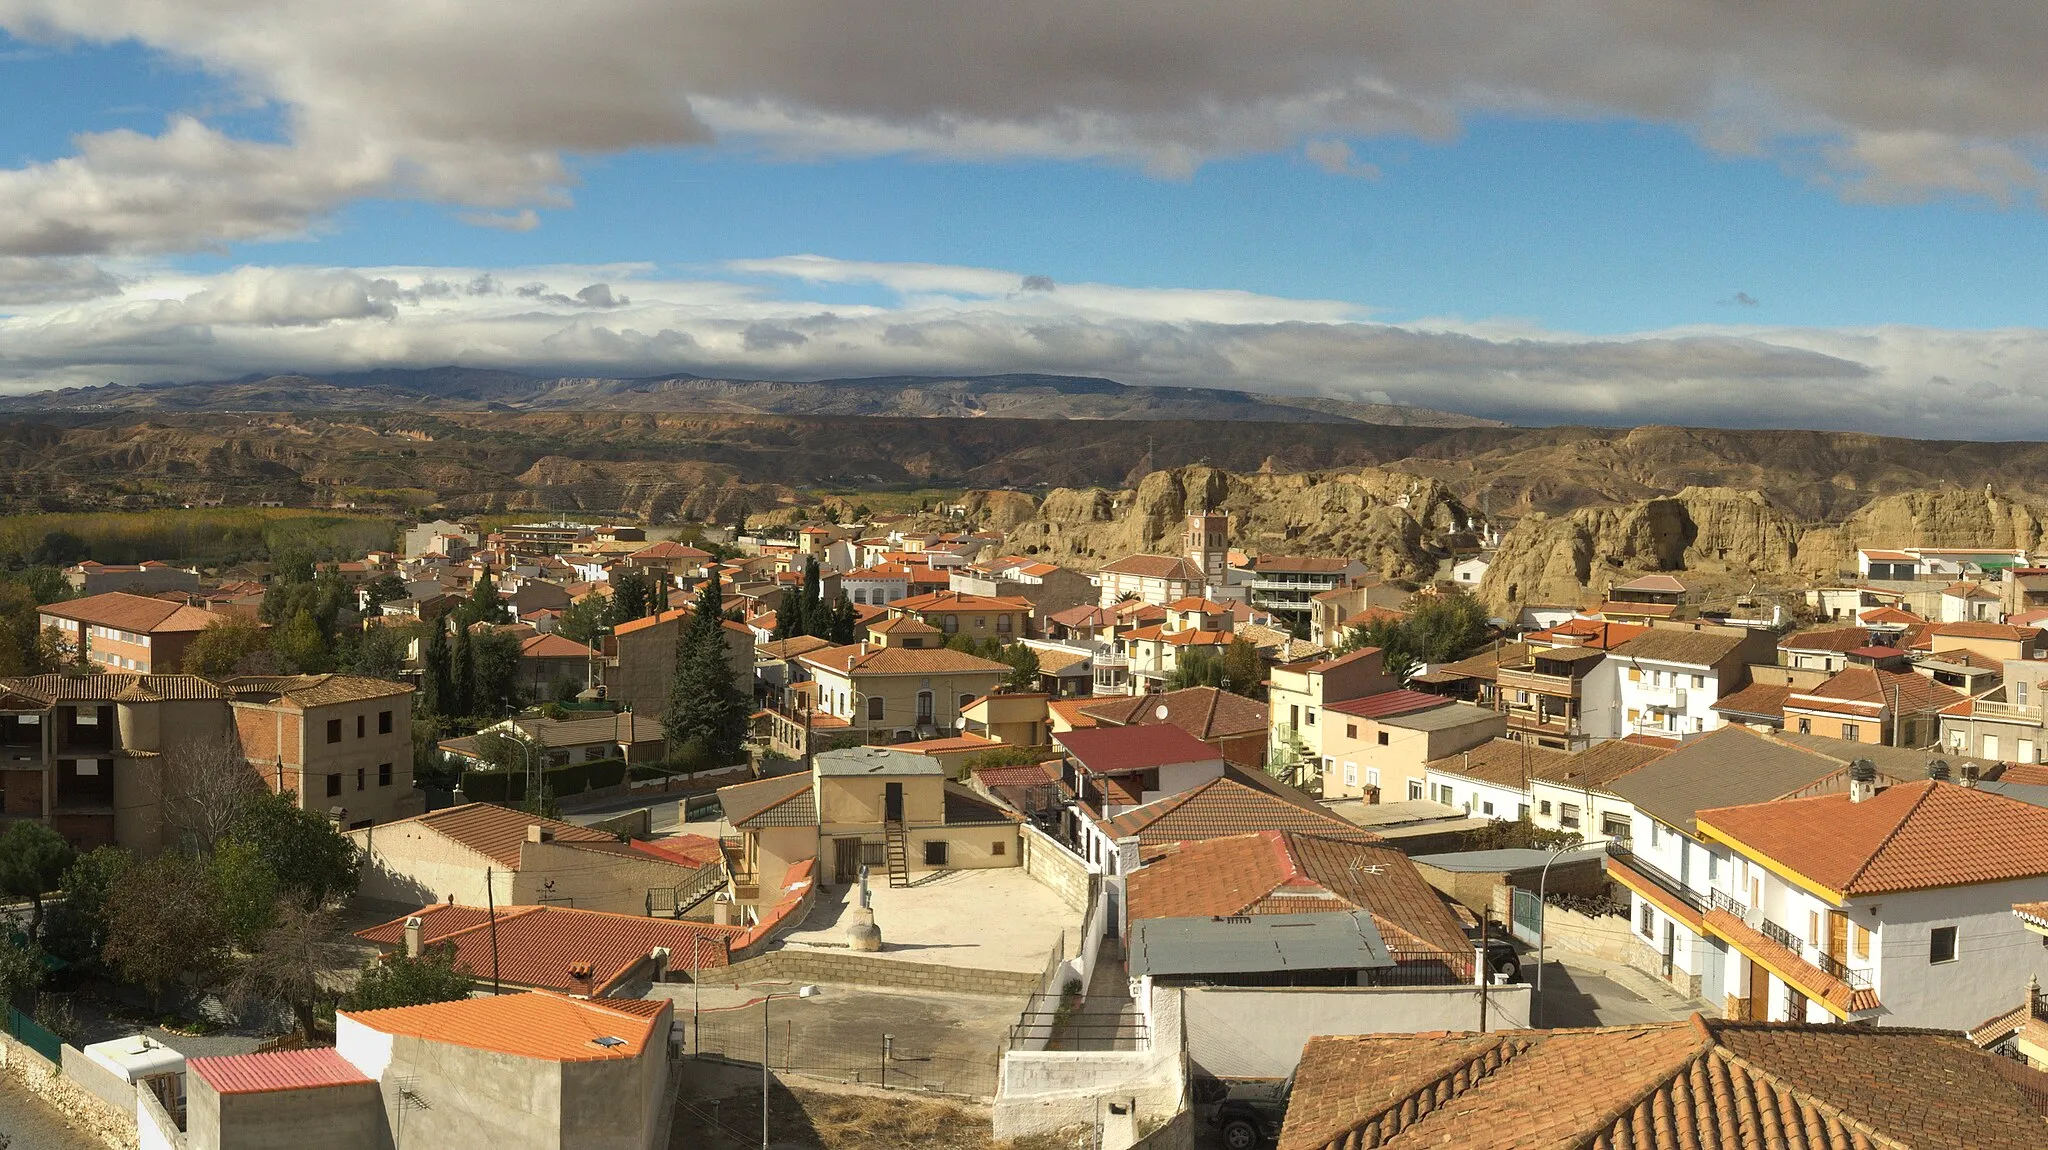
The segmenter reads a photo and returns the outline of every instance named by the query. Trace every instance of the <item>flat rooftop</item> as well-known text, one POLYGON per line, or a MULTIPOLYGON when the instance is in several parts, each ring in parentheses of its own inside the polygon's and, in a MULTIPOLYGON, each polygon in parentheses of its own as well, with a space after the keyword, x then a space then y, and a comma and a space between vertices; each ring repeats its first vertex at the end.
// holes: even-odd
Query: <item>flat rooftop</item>
MULTIPOLYGON (((973 969, 1036 973, 1045 969, 1052 946, 1064 935, 1065 956, 1079 954, 1083 916, 1018 866, 1008 868, 925 872, 909 887, 891 888, 882 869, 871 872, 870 900, 883 941, 879 958, 973 969)), ((857 885, 822 888, 805 923, 784 937, 781 945, 790 950, 812 949, 845 952, 857 885)))
POLYGON ((943 765, 929 756, 878 747, 858 747, 821 752, 814 757, 814 767, 819 776, 843 776, 874 775, 878 776, 939 775, 946 773, 943 765))

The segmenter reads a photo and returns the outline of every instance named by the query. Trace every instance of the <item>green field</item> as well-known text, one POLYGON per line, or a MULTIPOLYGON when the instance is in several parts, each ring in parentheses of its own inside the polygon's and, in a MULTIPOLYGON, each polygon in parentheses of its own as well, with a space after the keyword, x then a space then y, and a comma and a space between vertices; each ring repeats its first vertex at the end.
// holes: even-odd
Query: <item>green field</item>
POLYGON ((127 512, 46 513, 0 517, 0 566, 64 565, 87 557, 103 563, 132 563, 150 559, 217 566, 267 558, 283 550, 303 551, 318 559, 355 558, 368 551, 394 548, 399 522, 391 518, 294 508, 209 508, 127 512))

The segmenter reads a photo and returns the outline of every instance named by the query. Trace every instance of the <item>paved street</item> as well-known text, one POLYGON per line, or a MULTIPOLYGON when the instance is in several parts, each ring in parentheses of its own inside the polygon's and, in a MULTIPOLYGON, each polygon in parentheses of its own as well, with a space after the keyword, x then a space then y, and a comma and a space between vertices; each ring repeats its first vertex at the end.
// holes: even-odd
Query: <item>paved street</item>
MULTIPOLYGON (((1543 966, 1543 990, 1535 1004, 1535 1026, 1551 1028, 1625 1025, 1683 1019, 1696 1010, 1713 1013, 1713 1008, 1701 1001, 1688 998, 1650 976, 1626 966, 1575 956, 1562 959, 1552 956, 1543 966)), ((1534 979, 1534 964, 1525 969, 1525 978, 1534 979)))

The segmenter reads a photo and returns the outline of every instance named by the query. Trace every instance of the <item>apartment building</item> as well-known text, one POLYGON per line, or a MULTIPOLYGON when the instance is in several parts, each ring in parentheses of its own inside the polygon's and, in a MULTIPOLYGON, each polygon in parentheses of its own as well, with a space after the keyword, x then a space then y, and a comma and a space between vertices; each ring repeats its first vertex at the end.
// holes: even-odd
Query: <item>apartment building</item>
POLYGON ((1207 577, 1202 569, 1186 557, 1140 554, 1123 557, 1100 568, 1097 575, 1100 607, 1113 607, 1121 601, 1132 599, 1161 606, 1191 596, 1203 596, 1207 590, 1207 577))
POLYGON ((1327 704, 1318 723, 1318 758, 1306 759, 1299 785, 1327 799, 1356 798, 1377 795, 1388 801, 1423 798, 1428 764, 1488 743, 1505 733, 1505 719, 1493 711, 1472 704, 1407 690, 1393 690, 1327 704))
POLYGON ((1881 787, 1869 762, 1853 763, 1847 792, 1697 812, 1699 836, 1732 864, 1701 918, 1708 935, 1726 948, 1730 962, 1730 1013, 1756 1021, 1873 1022, 1955 1031, 1966 1029, 2008 1005, 2015 987, 2048 974, 2048 953, 2011 912, 2014 905, 2048 898, 2048 809, 1935 778, 1881 787))
POLYGON ((963 710, 980 698, 993 692, 1010 670, 1008 665, 945 648, 917 649, 861 643, 818 650, 799 656, 796 661, 812 684, 816 700, 809 720, 814 731, 857 731, 867 738, 902 741, 956 734, 961 730, 963 710))
POLYGON ((1268 711, 1271 728, 1270 759, 1291 751, 1299 743, 1305 759, 1321 761, 1328 757, 1322 742, 1325 726, 1318 718, 1328 704, 1394 690, 1400 685, 1384 669, 1384 653, 1377 647, 1364 647, 1340 656, 1276 665, 1270 669, 1268 684, 1268 711))
POLYGON ((39 607, 39 629, 56 629, 73 652, 84 650, 89 661, 108 670, 150 674, 173 674, 180 670, 185 652, 196 635, 221 617, 183 602, 115 591, 49 604, 39 607))
POLYGON ((146 595, 169 591, 196 590, 199 584, 197 572, 153 560, 132 564, 102 564, 88 559, 63 571, 65 580, 75 593, 86 596, 115 591, 146 595))
POLYGON ((1979 758, 1985 763, 2010 762, 2034 764, 2048 760, 2048 710, 2044 706, 2043 681, 2048 679, 2048 663, 2012 659, 2004 664, 2005 679, 1999 686, 1983 694, 1951 703, 1940 710, 1940 742, 1953 756, 1979 758))
POLYGON ((1494 697, 1496 708, 1506 716, 1510 736, 1549 748, 1577 751, 1597 739, 1612 739, 1622 734, 1615 722, 1617 711, 1617 676, 1605 667, 1609 652, 1588 646, 1557 646, 1531 649, 1523 662, 1498 667, 1494 697))
POLYGON ((1851 665, 1816 687, 1791 690, 1784 701, 1784 729, 1801 734, 1816 734, 1850 741, 1890 746, 1925 746, 1938 740, 1943 711, 1968 697, 1929 678, 1905 669, 1904 654, 1885 647, 1852 652, 1851 659, 1868 658, 1860 665, 1851 665))
POLYGON ((1250 559, 1248 566, 1234 572, 1234 584, 1243 588, 1246 600, 1254 609, 1270 612, 1300 634, 1308 633, 1314 611, 1314 597, 1362 578, 1368 573, 1365 564, 1353 559, 1324 556, 1259 555, 1250 559))
POLYGON ((423 795, 414 787, 411 723, 412 689, 406 684, 358 676, 330 674, 323 675, 238 677, 225 683, 237 738, 249 764, 277 790, 297 793, 299 807, 326 815, 352 830, 417 815, 424 808, 423 795))
POLYGON ((970 595, 948 590, 915 595, 886 603, 890 616, 916 618, 938 629, 948 638, 959 633, 981 642, 992 638, 1008 642, 1036 636, 1033 604, 1022 597, 970 595))
MULTIPOLYGON (((661 714, 666 708, 680 626, 694 613, 688 608, 674 608, 616 626, 610 644, 610 658, 603 674, 609 700, 644 714, 661 714)), ((721 623, 735 688, 748 698, 753 696, 755 653, 753 631, 744 624, 728 620, 721 623)))
POLYGON ((1773 663, 1776 643, 1770 633, 1730 627, 1655 627, 1613 649, 1607 662, 1618 674, 1615 708, 1619 711, 1619 732, 1676 735, 1709 731, 1722 726, 1722 716, 1713 707, 1721 695, 1733 692, 1749 683, 1748 663, 1773 663))

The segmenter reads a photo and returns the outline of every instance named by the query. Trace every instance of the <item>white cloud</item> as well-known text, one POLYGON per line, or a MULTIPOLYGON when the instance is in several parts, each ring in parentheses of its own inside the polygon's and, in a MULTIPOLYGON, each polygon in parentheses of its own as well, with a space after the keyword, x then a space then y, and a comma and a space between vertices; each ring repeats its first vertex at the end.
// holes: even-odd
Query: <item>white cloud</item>
POLYGON ((450 365, 621 375, 673 373, 802 379, 875 374, 975 374, 1016 371, 1102 375, 1137 384, 1203 385, 1433 406, 1525 422, 1823 427, 1952 438, 2027 438, 2048 433, 2048 332, 2028 329, 1967 332, 1892 326, 1840 330, 1726 325, 1594 338, 1507 324, 1374 323, 1365 309, 1330 301, 1070 283, 1024 291, 1025 275, 1001 269, 843 262, 808 256, 756 261, 696 278, 667 277, 644 265, 522 268, 245 268, 206 278, 132 269, 126 293, 25 303, 0 320, 0 388, 233 377, 252 372, 330 371, 450 365), (888 303, 852 306, 805 299, 806 283, 858 283, 880 287, 888 303))
POLYGON ((507 0, 493 4, 377 0, 0 0, 0 28, 28 40, 141 43, 215 75, 284 126, 281 142, 234 138, 181 118, 154 137, 119 131, 82 137, 68 158, 0 172, 0 255, 170 252, 307 232, 346 201, 379 194, 449 203, 484 226, 530 227, 532 208, 566 204, 573 177, 564 157, 714 141, 790 155, 908 153, 978 158, 1033 156, 1132 163, 1164 175, 1184 174, 1211 157, 1293 148, 1332 171, 1363 172, 1347 140, 1388 133, 1448 139, 1470 113, 1634 118, 1686 126, 1719 151, 1783 155, 1854 197, 1911 198, 1957 193, 2015 202, 2038 200, 2048 139, 2048 10, 2032 0, 1991 0, 1959 7, 1891 0, 1860 4, 1729 5, 1722 0, 1552 0, 1522 9, 1474 0, 1361 7, 1347 0, 1295 0, 1279 8, 1227 0, 1184 0, 1164 19, 1156 6, 1056 0, 1018 6, 882 0, 852 8, 819 0, 585 0, 507 0))

